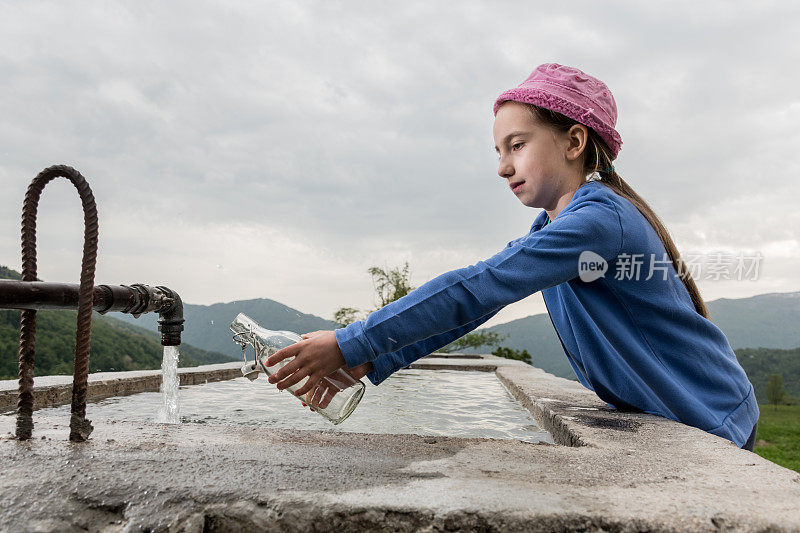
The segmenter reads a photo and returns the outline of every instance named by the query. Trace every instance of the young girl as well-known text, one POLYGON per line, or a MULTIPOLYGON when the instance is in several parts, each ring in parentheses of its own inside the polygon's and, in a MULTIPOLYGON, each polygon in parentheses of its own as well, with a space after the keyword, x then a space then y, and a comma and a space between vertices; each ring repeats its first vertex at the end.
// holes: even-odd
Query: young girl
POLYGON ((759 411, 753 389, 723 333, 708 318, 708 311, 664 224, 641 197, 615 172, 612 162, 623 145, 615 128, 618 109, 607 85, 575 68, 554 64, 542 64, 517 88, 503 92, 494 103, 494 137, 499 158, 499 174, 524 206, 542 208, 527 235, 509 242, 503 250, 481 262, 440 275, 403 297, 342 329, 305 334, 303 341, 283 349, 269 358, 269 366, 290 356, 295 358, 269 379, 281 389, 309 378, 297 395, 313 391, 321 378, 343 366, 358 379, 366 375, 376 386, 395 371, 465 335, 495 315, 501 308, 540 290, 569 361, 581 383, 614 408, 661 415, 733 441, 737 446, 752 450, 759 411))

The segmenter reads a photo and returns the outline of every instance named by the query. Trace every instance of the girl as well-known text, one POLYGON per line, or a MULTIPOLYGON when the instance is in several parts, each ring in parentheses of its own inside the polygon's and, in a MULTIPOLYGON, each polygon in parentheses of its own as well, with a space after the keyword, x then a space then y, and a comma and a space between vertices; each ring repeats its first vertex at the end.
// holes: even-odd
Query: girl
POLYGON ((440 275, 412 292, 342 329, 305 334, 305 339, 270 356, 268 366, 291 356, 295 359, 268 379, 282 389, 309 377, 297 395, 313 391, 321 378, 343 366, 358 379, 366 375, 376 386, 397 370, 475 329, 507 305, 541 290, 550 316, 578 380, 614 408, 661 415, 733 441, 737 446, 752 450, 759 411, 753 389, 723 333, 708 318, 708 311, 665 226, 644 200, 616 173, 612 164, 623 143, 615 128, 617 116, 615 99, 605 84, 575 68, 554 64, 542 64, 517 88, 503 92, 494 103, 494 137, 499 158, 499 174, 524 206, 542 208, 527 235, 509 242, 504 249, 484 261, 440 275))

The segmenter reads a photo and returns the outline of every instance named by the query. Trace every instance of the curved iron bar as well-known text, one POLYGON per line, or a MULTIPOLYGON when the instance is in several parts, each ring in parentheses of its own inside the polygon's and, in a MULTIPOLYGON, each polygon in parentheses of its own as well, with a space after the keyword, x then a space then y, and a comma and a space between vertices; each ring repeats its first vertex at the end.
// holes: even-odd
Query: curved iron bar
MULTIPOLYGON (((78 310, 70 427, 70 441, 85 441, 93 429, 90 421, 85 419, 91 322, 98 237, 98 221, 96 205, 91 189, 83 176, 73 168, 62 164, 46 168, 35 177, 29 186, 24 201, 22 219, 22 281, 37 281, 36 244, 36 222, 39 199, 44 188, 49 182, 58 177, 65 177, 71 181, 79 193, 83 207, 85 228, 83 254, 78 302, 78 310)), ((36 310, 24 310, 21 315, 19 365, 19 392, 16 434, 19 440, 31 439, 33 426, 32 418, 33 404, 33 369, 34 363, 36 310)))

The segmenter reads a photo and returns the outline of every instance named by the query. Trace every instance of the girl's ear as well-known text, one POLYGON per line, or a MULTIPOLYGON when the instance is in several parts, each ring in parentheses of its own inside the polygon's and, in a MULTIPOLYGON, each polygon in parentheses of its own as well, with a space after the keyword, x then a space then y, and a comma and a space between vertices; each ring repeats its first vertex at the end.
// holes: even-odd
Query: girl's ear
POLYGON ((566 158, 571 161, 577 160, 584 151, 588 141, 588 132, 587 127, 581 124, 575 124, 567 131, 567 136, 568 144, 566 154, 566 158))

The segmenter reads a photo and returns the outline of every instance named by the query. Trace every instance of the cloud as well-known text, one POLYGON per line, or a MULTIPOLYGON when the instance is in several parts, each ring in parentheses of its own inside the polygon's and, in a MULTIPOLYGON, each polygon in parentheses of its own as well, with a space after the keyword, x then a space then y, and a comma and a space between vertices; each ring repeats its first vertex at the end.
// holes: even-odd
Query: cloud
MULTIPOLYGON (((3 3, 0 40, 0 178, 4 191, 0 216, 0 262, 18 265, 19 214, 26 184, 41 169, 53 163, 71 163, 90 180, 101 212, 99 280, 116 284, 142 280, 175 286, 188 302, 201 303, 264 296, 328 318, 338 306, 374 306, 368 266, 409 261, 416 286, 441 273, 483 260, 526 231, 538 211, 521 206, 498 176, 493 148, 491 104, 498 93, 521 82, 537 64, 552 61, 575 65, 606 81, 615 94, 624 146, 615 166, 664 219, 682 249, 757 247, 770 252, 763 280, 749 284, 701 285, 705 295, 736 297, 771 291, 799 290, 791 273, 798 260, 795 208, 798 166, 791 156, 799 141, 796 127, 800 104, 796 95, 798 44, 793 37, 800 9, 790 2, 720 2, 676 4, 574 2, 570 8, 513 3, 461 2, 457 8, 421 2, 387 6, 370 2, 168 3, 3 3)), ((76 280, 80 246, 80 211, 75 193, 53 183, 42 198, 40 239, 41 273, 54 280, 76 280)), ((492 323, 545 310, 538 295, 505 309, 492 323)))

